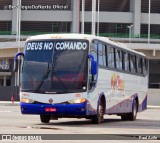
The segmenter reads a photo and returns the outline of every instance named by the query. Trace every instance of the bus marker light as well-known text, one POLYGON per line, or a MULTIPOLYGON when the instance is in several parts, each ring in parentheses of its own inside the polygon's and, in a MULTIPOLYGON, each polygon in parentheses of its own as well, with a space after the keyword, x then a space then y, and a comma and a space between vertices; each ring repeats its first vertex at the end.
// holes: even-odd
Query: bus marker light
POLYGON ((82 103, 86 101, 86 99, 84 98, 80 98, 82 99, 78 99, 67 101, 71 104, 78 103, 82 103))
POLYGON ((56 108, 45 108, 45 112, 56 112, 56 108))
POLYGON ((49 103, 52 103, 53 101, 53 99, 51 97, 49 100, 49 103))
POLYGON ((23 93, 23 96, 28 96, 29 98, 29 94, 27 93, 23 93))
POLYGON ((81 107, 81 111, 84 111, 86 109, 82 108, 81 107))
POLYGON ((34 100, 26 98, 20 98, 20 102, 27 103, 34 103, 34 100))
POLYGON ((76 94, 76 97, 80 97, 82 95, 80 94, 76 94))

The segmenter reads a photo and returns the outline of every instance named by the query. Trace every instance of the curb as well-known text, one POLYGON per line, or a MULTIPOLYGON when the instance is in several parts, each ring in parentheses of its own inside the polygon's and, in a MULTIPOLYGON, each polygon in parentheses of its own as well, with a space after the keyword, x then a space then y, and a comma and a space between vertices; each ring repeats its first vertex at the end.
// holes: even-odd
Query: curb
POLYGON ((148 104, 147 109, 160 109, 160 106, 157 106, 149 105, 148 104))
POLYGON ((12 101, 0 101, 0 106, 19 106, 20 104, 20 102, 16 102, 12 103, 12 101))

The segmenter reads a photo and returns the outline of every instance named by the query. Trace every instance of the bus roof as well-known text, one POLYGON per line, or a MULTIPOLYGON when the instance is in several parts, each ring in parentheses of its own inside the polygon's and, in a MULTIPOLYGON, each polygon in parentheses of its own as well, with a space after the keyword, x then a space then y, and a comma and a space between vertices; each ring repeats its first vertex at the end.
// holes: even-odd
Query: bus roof
POLYGON ((68 33, 70 34, 47 34, 32 36, 26 39, 28 40, 25 41, 31 40, 35 40, 50 39, 85 39, 91 42, 93 40, 99 40, 105 43, 106 43, 116 46, 125 50, 130 51, 137 54, 144 56, 146 55, 142 53, 128 48, 126 45, 118 42, 116 42, 112 40, 107 37, 95 36, 96 35, 82 34, 68 33))

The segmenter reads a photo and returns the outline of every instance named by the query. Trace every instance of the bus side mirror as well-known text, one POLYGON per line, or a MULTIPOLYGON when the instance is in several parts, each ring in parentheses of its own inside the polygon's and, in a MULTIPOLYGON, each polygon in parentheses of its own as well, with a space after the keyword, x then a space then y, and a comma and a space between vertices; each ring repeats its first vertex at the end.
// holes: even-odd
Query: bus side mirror
POLYGON ((89 53, 88 58, 92 59, 91 60, 91 73, 92 75, 96 75, 97 73, 97 63, 98 62, 94 61, 94 57, 90 54, 89 53))
POLYGON ((24 53, 17 53, 14 57, 14 63, 13 72, 17 72, 18 71, 18 67, 17 69, 18 66, 18 63, 17 58, 20 56, 22 56, 24 60, 24 53))
POLYGON ((96 75, 97 73, 97 62, 96 61, 92 61, 91 64, 91 73, 92 75, 96 75))

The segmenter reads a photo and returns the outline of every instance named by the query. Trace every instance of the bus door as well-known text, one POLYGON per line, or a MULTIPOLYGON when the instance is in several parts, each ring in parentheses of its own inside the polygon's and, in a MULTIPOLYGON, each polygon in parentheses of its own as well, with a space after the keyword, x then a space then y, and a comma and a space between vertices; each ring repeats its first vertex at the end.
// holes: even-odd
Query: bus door
MULTIPOLYGON (((92 75, 91 72, 91 60, 89 63, 89 90, 91 90, 91 91, 95 89, 97 81, 98 76, 98 72, 96 75, 92 75)), ((98 59, 97 54, 98 56, 97 51, 98 53, 97 48, 97 44, 95 43, 93 43, 91 47, 90 54, 94 57, 94 61, 96 61, 98 65, 98 59)))
MULTIPOLYGON (((95 74, 97 75, 92 75, 91 72, 91 59, 89 59, 88 70, 89 68, 89 72, 88 79, 89 77, 88 82, 88 91, 89 91, 87 95, 87 97, 91 105, 94 109, 97 109, 98 100, 98 96, 97 83, 98 73, 95 74)), ((95 62, 96 60, 96 63, 98 59, 97 56, 97 48, 96 43, 92 43, 91 46, 89 53, 89 54, 93 56, 95 62)))
POLYGON ((108 88, 109 88, 110 82, 109 72, 107 68, 107 45, 99 41, 98 44, 98 66, 99 64, 98 73, 98 85, 99 93, 104 93, 106 101, 106 109, 109 109, 110 107, 110 102, 111 98, 110 91, 108 88))
POLYGON ((110 113, 117 113, 121 111, 121 110, 123 111, 124 104, 123 106, 122 102, 124 99, 124 78, 123 74, 124 75, 121 71, 123 70, 123 66, 122 61, 123 60, 122 55, 122 51, 116 48, 114 48, 114 57, 113 55, 115 61, 114 62, 114 66, 113 66, 116 71, 111 71, 111 99, 110 103, 112 108, 111 107, 110 113))

